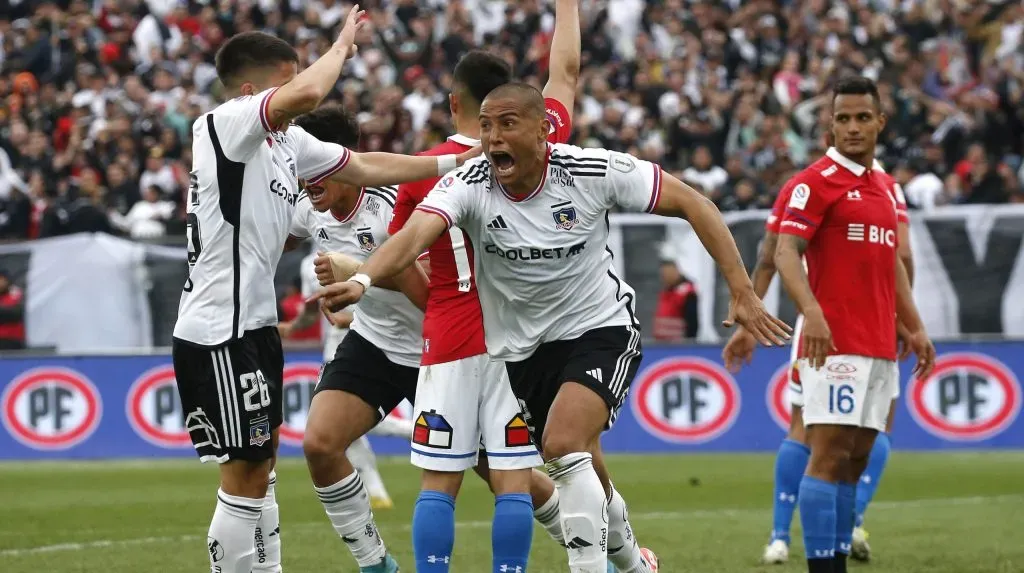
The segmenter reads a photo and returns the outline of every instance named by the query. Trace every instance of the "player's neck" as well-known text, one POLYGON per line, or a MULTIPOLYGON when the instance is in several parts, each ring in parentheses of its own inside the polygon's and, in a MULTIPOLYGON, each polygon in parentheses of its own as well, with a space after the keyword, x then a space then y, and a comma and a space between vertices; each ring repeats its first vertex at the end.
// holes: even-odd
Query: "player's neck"
POLYGON ((361 189, 357 189, 356 193, 346 193, 342 195, 331 205, 330 210, 336 219, 343 220, 349 217, 357 206, 361 193, 361 189))
POLYGON ((480 133, 478 120, 474 117, 463 117, 455 116, 453 119, 453 124, 457 134, 475 140, 479 140, 479 133, 480 133))
POLYGON ((855 154, 842 151, 837 149, 840 154, 852 161, 864 167, 869 170, 873 169, 875 156, 873 148, 864 152, 855 154))

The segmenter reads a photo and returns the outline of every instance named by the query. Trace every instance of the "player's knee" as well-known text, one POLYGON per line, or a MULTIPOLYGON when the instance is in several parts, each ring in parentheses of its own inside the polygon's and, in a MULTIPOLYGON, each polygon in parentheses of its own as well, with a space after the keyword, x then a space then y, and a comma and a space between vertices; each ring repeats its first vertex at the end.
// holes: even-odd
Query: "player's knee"
POLYGON ((269 483, 270 466, 269 461, 253 462, 242 460, 237 460, 220 465, 221 475, 221 489, 227 494, 246 498, 257 499, 266 496, 269 483))
POLYGON ((519 469, 515 470, 490 470, 490 486, 492 491, 495 495, 516 494, 521 494, 530 493, 531 487, 532 469, 519 469))
POLYGON ((445 472, 429 470, 424 470, 421 482, 421 489, 424 491, 432 491, 444 493, 452 497, 456 497, 460 489, 464 474, 463 472, 445 472))
POLYGON ((351 441, 346 442, 343 436, 336 436, 324 431, 319 431, 313 428, 308 428, 303 439, 303 450, 306 460, 313 462, 343 454, 350 444, 351 446, 351 441))
POLYGON ((805 444, 807 443, 806 432, 802 416, 802 408, 798 406, 794 406, 792 410, 791 421, 787 435, 787 439, 805 444))
POLYGON ((545 430, 542 440, 542 455, 544 460, 547 461, 573 453, 589 451, 586 441, 567 432, 559 431, 551 431, 545 430))
POLYGON ((849 467, 850 459, 850 453, 848 449, 842 448, 821 448, 817 450, 813 450, 808 465, 808 473, 812 475, 825 477, 835 480, 844 479, 849 467))

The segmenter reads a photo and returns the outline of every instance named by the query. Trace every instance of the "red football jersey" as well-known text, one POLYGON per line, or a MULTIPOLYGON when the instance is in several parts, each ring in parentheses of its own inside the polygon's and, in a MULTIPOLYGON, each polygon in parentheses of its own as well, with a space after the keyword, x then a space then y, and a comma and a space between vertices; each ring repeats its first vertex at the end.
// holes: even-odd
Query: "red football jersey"
POLYGON ((897 201, 883 172, 867 169, 830 148, 826 155, 793 178, 788 201, 779 226, 779 233, 796 235, 809 241, 805 255, 810 285, 828 323, 837 349, 832 354, 856 355, 892 360, 896 358, 895 318, 896 314, 895 270, 897 246, 897 201))
MULTIPOLYGON (((482 312, 477 294, 473 265, 473 247, 467 235, 460 229, 453 227, 429 248, 430 270, 429 293, 423 328, 423 344, 422 365, 445 363, 486 353, 482 312)), ((389 231, 393 235, 403 227, 417 206, 429 193, 441 177, 401 185, 389 231)), ((570 112, 557 100, 546 98, 546 111, 552 126, 549 141, 556 143, 567 143, 572 129, 570 112)), ((454 134, 446 142, 420 154, 430 156, 461 153, 479 144, 477 140, 454 134)))

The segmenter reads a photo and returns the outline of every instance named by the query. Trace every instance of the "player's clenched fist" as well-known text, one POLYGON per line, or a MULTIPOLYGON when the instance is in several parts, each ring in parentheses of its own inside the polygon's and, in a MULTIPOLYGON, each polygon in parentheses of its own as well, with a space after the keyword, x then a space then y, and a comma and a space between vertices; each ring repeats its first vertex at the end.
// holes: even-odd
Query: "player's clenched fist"
POLYGON ((342 253, 330 252, 332 253, 325 253, 318 251, 317 256, 314 260, 314 266, 318 282, 322 286, 326 286, 337 282, 346 281, 352 277, 356 272, 362 263, 357 259, 342 253))
POLYGON ((361 299, 366 289, 361 283, 351 280, 330 284, 325 286, 307 300, 309 302, 318 301, 322 301, 325 307, 332 311, 337 311, 356 303, 361 299))
POLYGON ((808 359, 809 365, 817 370, 823 367, 830 352, 836 350, 830 329, 820 308, 814 308, 805 313, 801 341, 801 357, 808 359))
POLYGON ((726 327, 731 327, 737 323, 741 325, 761 343, 767 346, 775 345, 781 346, 790 338, 789 333, 793 331, 790 326, 768 312, 760 298, 755 295, 754 290, 750 289, 733 295, 730 302, 728 318, 721 324, 726 327))

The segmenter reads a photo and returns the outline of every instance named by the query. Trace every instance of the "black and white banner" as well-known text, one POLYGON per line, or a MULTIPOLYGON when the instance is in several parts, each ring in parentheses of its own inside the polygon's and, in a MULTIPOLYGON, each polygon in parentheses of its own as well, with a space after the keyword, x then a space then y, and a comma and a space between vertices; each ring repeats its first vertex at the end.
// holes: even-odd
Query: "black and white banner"
MULTIPOLYGON (((67 352, 140 350, 169 345, 186 270, 184 240, 180 248, 143 244, 100 234, 85 234, 0 246, 0 265, 25 291, 25 318, 28 345, 67 352)), ((989 334, 1024 337, 1024 273, 1021 248, 1024 237, 1024 205, 946 207, 930 213, 911 212, 911 236, 915 267, 915 297, 930 334, 936 338, 957 338, 963 335, 989 334)), ((686 221, 647 215, 613 215, 610 242, 617 270, 637 291, 637 309, 645 331, 649 333, 660 287, 659 262, 669 255, 697 286, 700 303, 699 341, 712 344, 730 335, 719 323, 726 316, 729 292, 715 265, 686 221)), ((767 212, 726 213, 725 217, 750 272, 756 261, 767 212)), ((796 311, 775 279, 766 297, 767 306, 792 325, 796 311)), ((296 276, 303 252, 292 252, 282 260, 276 280, 280 290, 296 276)))

